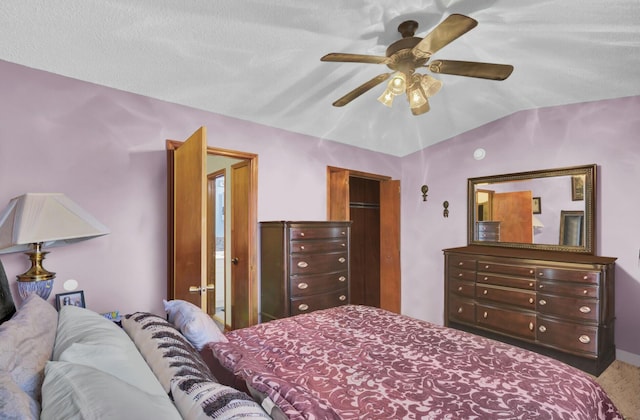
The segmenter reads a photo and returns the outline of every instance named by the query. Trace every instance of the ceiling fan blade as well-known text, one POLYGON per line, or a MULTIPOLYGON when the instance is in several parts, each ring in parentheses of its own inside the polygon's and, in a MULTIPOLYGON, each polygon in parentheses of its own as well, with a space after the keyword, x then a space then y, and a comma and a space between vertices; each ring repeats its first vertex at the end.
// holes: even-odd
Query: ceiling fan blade
POLYGON ((320 61, 333 62, 351 62, 358 63, 381 64, 386 64, 389 60, 389 58, 384 56, 379 56, 358 54, 338 53, 329 53, 322 57, 320 61))
POLYGON ((463 15, 457 14, 452 14, 437 26, 415 46, 412 50, 413 55, 418 58, 428 58, 433 54, 451 42, 475 27, 478 21, 463 15))
POLYGON ((510 76, 514 68, 512 65, 462 61, 448 60, 435 60, 428 65, 430 71, 437 73, 447 74, 487 79, 496 80, 504 80, 510 76))
POLYGON ((341 107, 347 104, 369 90, 383 82, 389 78, 391 74, 389 73, 385 73, 377 76, 353 90, 334 102, 332 105, 336 107, 341 107))

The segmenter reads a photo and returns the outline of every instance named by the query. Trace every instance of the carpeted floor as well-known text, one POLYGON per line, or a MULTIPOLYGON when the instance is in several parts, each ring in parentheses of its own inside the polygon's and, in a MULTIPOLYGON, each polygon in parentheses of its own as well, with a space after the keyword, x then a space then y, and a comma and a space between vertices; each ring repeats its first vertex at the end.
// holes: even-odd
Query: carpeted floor
POLYGON ((640 368, 617 360, 616 359, 596 380, 605 390, 621 412, 626 420, 640 420, 640 368))

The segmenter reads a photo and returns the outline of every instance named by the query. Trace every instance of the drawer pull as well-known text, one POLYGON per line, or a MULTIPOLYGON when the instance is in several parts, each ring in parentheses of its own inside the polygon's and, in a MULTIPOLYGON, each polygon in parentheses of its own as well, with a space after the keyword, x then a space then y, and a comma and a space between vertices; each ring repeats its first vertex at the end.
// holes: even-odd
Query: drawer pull
POLYGON ((344 295, 340 295, 339 298, 340 301, 344 301, 346 300, 346 296, 344 295))
POLYGON ((346 247, 346 243, 341 243, 341 247, 346 247))
POLYGON ((589 336, 586 335, 582 335, 579 337, 579 341, 584 344, 586 344, 590 343, 591 340, 589 336))
POLYGON ((297 263, 297 266, 300 268, 304 268, 308 267, 308 263, 304 261, 301 261, 297 263))
POLYGON ((346 236, 346 231, 342 231, 339 233, 343 236, 346 236))
POLYGON ((529 303, 532 304, 534 303, 534 299, 533 298, 529 298, 529 303))
POLYGON ((298 305, 298 309, 301 311, 305 311, 309 309, 309 306, 307 304, 301 303, 303 304, 298 305))
POLYGON ((583 275, 583 280, 588 280, 588 276, 586 274, 584 277, 583 275))
POLYGON ((529 329, 530 331, 534 331, 534 326, 533 322, 530 322, 529 325, 529 329))
POLYGON ((489 269, 490 266, 489 265, 485 265, 485 269, 489 269))
POLYGON ((300 289, 304 289, 303 290, 308 288, 308 284, 303 282, 301 283, 300 283, 296 286, 300 289))
POLYGON ((461 260, 458 264, 459 266, 463 266, 464 264, 461 260))
POLYGON ((543 289, 544 287, 543 283, 542 285, 541 283, 539 286, 539 289, 543 289))
POLYGON ((591 308, 587 306, 583 306, 579 308, 579 312, 587 314, 591 312, 591 308))
POLYGON ((301 250, 304 250, 305 248, 304 244, 303 246, 302 244, 300 247, 301 250))
POLYGON ((588 294, 588 290, 584 289, 586 290, 583 290, 583 294, 586 295, 588 294))
POLYGON ((487 295, 488 294, 488 290, 486 289, 484 290, 483 291, 483 295, 487 295))
POLYGON ((538 328, 539 330, 539 331, 543 333, 546 332, 546 327, 543 325, 542 325, 538 328))
POLYGON ((529 287, 533 287, 534 285, 531 281, 529 284, 529 287))
POLYGON ((304 231, 303 233, 302 231, 300 234, 301 237, 304 237, 305 235, 304 231))
POLYGON ((543 272, 539 272, 538 275, 538 277, 544 277, 544 273, 543 272))
POLYGON ((338 281, 342 282, 346 281, 346 277, 344 276, 340 276, 338 279, 338 281))
POLYGON ((346 262, 346 258, 342 257, 341 257, 337 260, 341 263, 345 263, 346 262))
POLYGON ((462 288, 464 287, 460 286, 456 289, 460 292, 464 289, 462 288))
POLYGON ((529 272, 529 274, 534 274, 534 270, 532 268, 529 272))
POLYGON ((462 313, 463 311, 463 307, 459 307, 457 311, 458 313, 462 313))
POLYGON ((539 303, 542 307, 543 306, 547 304, 546 300, 542 299, 539 301, 539 303))
POLYGON ((458 277, 463 277, 463 275, 464 274, 460 273, 459 272, 458 277))
POLYGON ((488 313, 485 311, 483 314, 483 318, 486 319, 488 318, 488 313))
POLYGON ((486 276, 482 279, 485 281, 488 281, 489 278, 486 276))

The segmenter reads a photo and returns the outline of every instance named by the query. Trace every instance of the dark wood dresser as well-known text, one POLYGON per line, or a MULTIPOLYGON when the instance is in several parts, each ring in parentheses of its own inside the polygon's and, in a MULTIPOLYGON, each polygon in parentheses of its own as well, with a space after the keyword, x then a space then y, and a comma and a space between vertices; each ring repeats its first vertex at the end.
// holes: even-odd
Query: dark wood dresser
POLYGON ((448 326, 472 332, 548 355, 595 375, 599 375, 615 358, 614 330, 615 310, 615 258, 565 252, 529 250, 472 245, 444 250, 445 262, 445 322, 448 326))
POLYGON ((260 223, 261 322, 277 319, 320 309, 324 309, 349 303, 350 259, 350 221, 333 222, 311 221, 274 221, 260 223))

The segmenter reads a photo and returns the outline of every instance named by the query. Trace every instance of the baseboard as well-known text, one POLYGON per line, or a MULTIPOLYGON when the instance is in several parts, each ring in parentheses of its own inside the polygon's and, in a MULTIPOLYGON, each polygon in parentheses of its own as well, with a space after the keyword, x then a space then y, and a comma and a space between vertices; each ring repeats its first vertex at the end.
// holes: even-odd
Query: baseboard
POLYGON ((624 351, 617 348, 616 353, 616 359, 626 363, 632 364, 632 365, 640 367, 640 355, 624 351))

